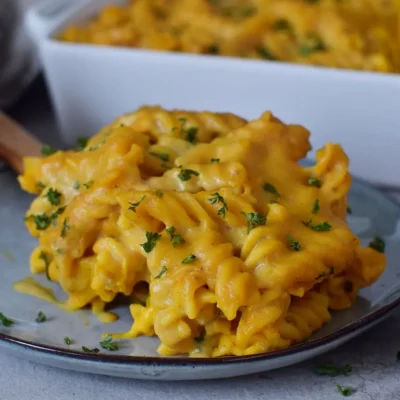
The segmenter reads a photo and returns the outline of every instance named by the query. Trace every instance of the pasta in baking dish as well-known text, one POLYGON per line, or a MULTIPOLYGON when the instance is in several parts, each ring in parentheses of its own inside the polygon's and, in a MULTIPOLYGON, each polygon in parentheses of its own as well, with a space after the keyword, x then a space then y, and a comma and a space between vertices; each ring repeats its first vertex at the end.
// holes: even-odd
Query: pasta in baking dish
POLYGON ((38 195, 25 215, 29 232, 40 240, 31 257, 31 272, 47 274, 49 280, 59 283, 69 297, 61 306, 70 311, 89 306, 98 314, 120 294, 131 298, 130 311, 134 321, 131 329, 119 337, 133 338, 139 335, 159 336, 158 352, 163 355, 186 354, 198 356, 246 355, 284 348, 307 338, 329 320, 331 311, 351 307, 360 288, 375 282, 385 268, 385 257, 378 242, 363 248, 346 223, 347 202, 346 197, 351 184, 347 157, 339 145, 330 143, 317 152, 317 160, 314 166, 305 168, 297 163, 310 151, 309 132, 300 125, 286 125, 269 112, 250 122, 231 114, 204 112, 168 111, 158 107, 143 107, 135 112, 122 116, 87 142, 80 141, 78 150, 60 151, 45 157, 25 158, 25 173, 18 178, 24 190, 38 195))
POLYGON ((141 48, 149 49, 262 59, 343 68, 384 72, 400 72, 400 0, 225 0, 132 0, 126 5, 110 5, 101 10, 93 19, 85 24, 70 25, 56 36, 60 41, 141 48))

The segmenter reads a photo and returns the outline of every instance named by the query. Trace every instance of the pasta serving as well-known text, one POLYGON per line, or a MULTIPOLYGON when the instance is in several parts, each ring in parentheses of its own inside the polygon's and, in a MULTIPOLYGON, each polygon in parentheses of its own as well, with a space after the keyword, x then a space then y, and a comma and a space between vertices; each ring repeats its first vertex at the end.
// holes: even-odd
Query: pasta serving
POLYGON ((264 59, 360 70, 387 72, 400 72, 400 0, 390 0, 243 0, 134 0, 125 5, 110 5, 104 8, 89 23, 71 25, 56 36, 62 41, 205 54, 264 59))
POLYGON ((104 308, 120 294, 132 299, 130 310, 134 323, 128 332, 112 336, 131 338, 141 335, 158 336, 161 342, 157 351, 163 355, 186 354, 201 356, 246 355, 284 348, 307 338, 329 320, 331 310, 340 310, 352 306, 360 288, 370 285, 379 278, 385 266, 382 241, 378 238, 364 248, 346 224, 347 201, 346 196, 351 184, 347 157, 339 145, 329 143, 317 153, 317 161, 313 167, 304 168, 297 163, 310 151, 309 132, 301 126, 285 124, 268 112, 250 122, 231 114, 164 110, 159 107, 143 107, 135 112, 122 116, 87 142, 80 140, 78 150, 60 151, 42 158, 25 158, 25 173, 18 178, 24 190, 38 195, 25 215, 29 232, 40 240, 31 257, 31 272, 47 274, 48 279, 59 283, 69 297, 61 306, 70 311, 90 306, 94 312, 104 316, 104 308))

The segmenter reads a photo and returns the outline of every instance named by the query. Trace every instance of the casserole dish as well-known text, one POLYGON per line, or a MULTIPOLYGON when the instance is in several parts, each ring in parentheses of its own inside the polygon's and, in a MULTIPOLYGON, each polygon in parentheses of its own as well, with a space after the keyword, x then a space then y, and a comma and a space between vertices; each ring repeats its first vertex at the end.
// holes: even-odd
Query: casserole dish
POLYGON ((81 1, 60 0, 43 2, 31 9, 27 16, 27 23, 39 47, 44 70, 64 140, 70 145, 80 136, 90 135, 122 113, 131 111, 143 104, 158 104, 165 108, 206 109, 236 113, 246 118, 253 118, 268 108, 288 123, 299 123, 308 127, 312 133, 312 144, 315 150, 328 141, 341 143, 352 161, 350 171, 357 176, 383 186, 397 186, 400 180, 393 172, 400 166, 397 155, 400 142, 400 116, 397 111, 397 102, 400 98, 400 76, 393 74, 384 74, 373 72, 361 72, 291 64, 280 62, 155 51, 60 42, 54 39, 54 34, 70 24, 87 20, 106 4, 124 2, 120 1, 91 0, 81 1))

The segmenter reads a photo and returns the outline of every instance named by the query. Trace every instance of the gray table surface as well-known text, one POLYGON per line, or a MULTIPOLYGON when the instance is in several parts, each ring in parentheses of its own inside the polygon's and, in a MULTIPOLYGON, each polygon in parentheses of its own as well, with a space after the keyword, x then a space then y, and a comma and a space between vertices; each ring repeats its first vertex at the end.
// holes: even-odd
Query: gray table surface
MULTIPOLYGON (((358 391, 349 398, 353 400, 391 400, 400 399, 400 362, 396 362, 397 353, 400 349, 400 309, 383 323, 334 351, 312 360, 276 371, 238 378, 215 381, 171 382, 161 382, 139 381, 72 372, 40 365, 0 353, 0 400, 68 400, 72 399, 97 400, 114 398, 118 400, 145 399, 173 400, 177 399, 215 399, 244 400, 257 399, 280 400, 332 400, 344 398, 337 390, 336 385, 355 387, 358 391), (343 377, 316 376, 316 367, 331 360, 339 364, 351 364, 354 370, 349 376, 343 377)), ((22 100, 8 112, 43 141, 53 145, 59 144, 57 130, 47 95, 42 80, 37 80, 22 100)))

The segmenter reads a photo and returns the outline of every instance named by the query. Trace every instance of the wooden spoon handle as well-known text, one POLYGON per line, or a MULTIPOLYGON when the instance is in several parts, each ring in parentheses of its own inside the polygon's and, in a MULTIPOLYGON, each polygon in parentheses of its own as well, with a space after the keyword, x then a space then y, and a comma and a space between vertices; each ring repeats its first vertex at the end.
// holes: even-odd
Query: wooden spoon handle
POLYGON ((0 158, 4 159, 17 173, 23 173, 23 158, 27 156, 40 156, 41 153, 42 143, 36 138, 17 123, 0 111, 0 158))

